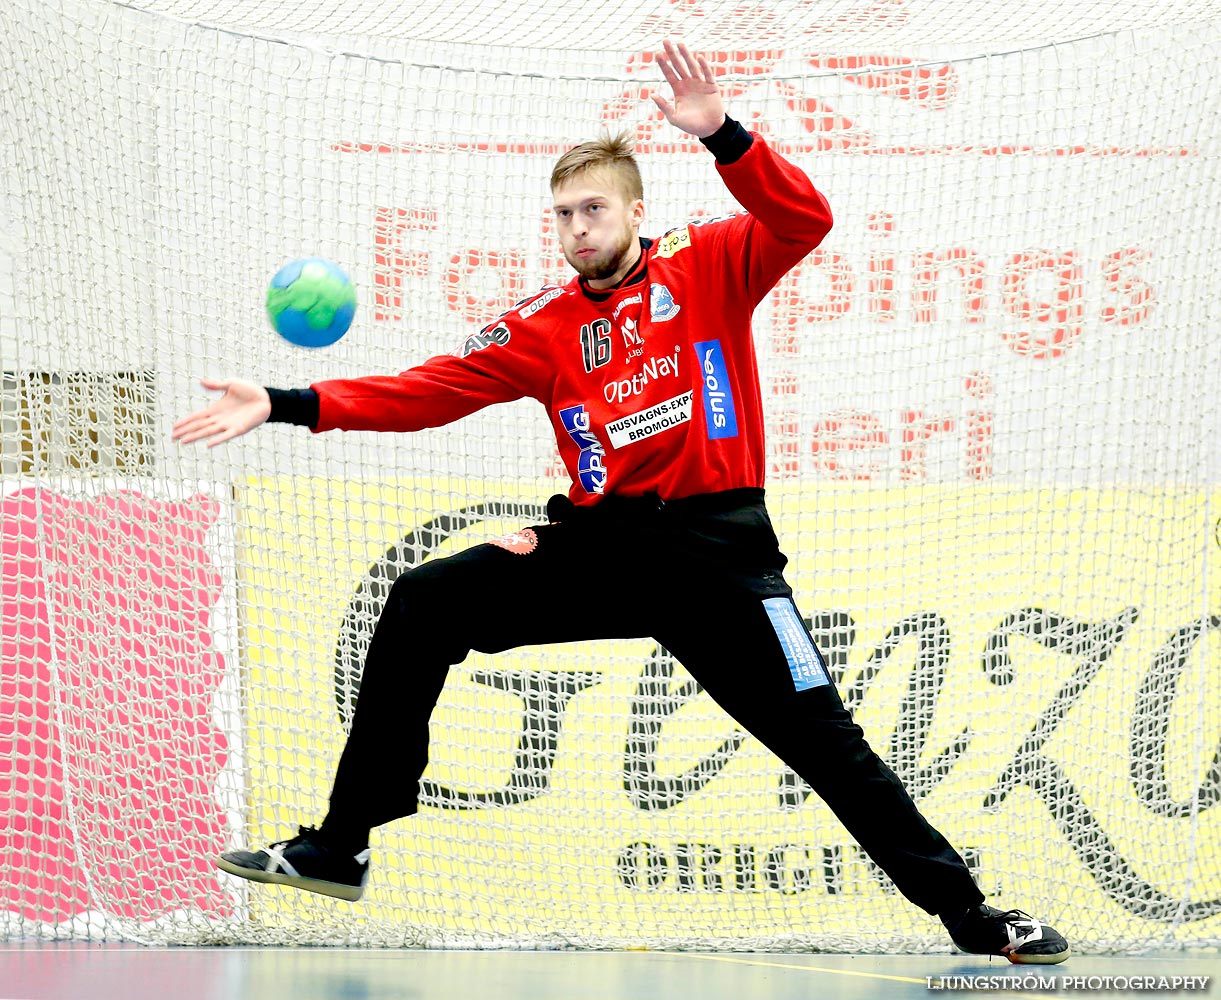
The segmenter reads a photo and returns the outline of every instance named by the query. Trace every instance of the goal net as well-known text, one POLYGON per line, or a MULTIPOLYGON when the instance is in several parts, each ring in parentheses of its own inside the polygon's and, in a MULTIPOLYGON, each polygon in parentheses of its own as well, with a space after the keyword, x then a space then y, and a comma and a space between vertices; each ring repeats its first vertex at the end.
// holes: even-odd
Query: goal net
MULTIPOLYGON (((200 376, 242 376, 273 387, 400 370, 452 349, 524 295, 569 277, 549 216, 548 172, 560 152, 609 128, 635 134, 648 206, 645 236, 737 209, 698 142, 668 127, 646 95, 662 83, 653 54, 668 36, 708 54, 733 114, 809 173, 837 221, 827 240, 779 282, 754 318, 768 425, 769 499, 799 607, 867 737, 966 859, 991 903, 1045 916, 1086 952, 1221 944, 1221 469, 1218 119, 1221 6, 1185 0, 1140 4, 911 0, 701 0, 271 3, 266 0, 8 0, 0 6, 0 586, 0 936, 105 940, 456 946, 899 950, 949 947, 938 922, 902 899, 804 784, 722 713, 665 650, 648 640, 550 646, 472 657, 453 669, 435 716, 421 814, 376 830, 371 887, 359 905, 235 881, 212 867, 217 852, 279 840, 322 818, 371 630, 396 573, 539 520, 548 495, 568 490, 544 411, 528 399, 415 435, 321 434, 275 424, 214 450, 171 443, 171 422, 205 402, 200 376), (352 274, 359 300, 354 328, 331 348, 298 349, 269 330, 262 303, 269 278, 286 260, 332 259, 352 274)), ((644 600, 695 584, 678 565, 669 581, 641 581, 644 600)), ((589 562, 638 558, 624 537, 589 562)), ((454 622, 499 599, 473 592, 454 622)))

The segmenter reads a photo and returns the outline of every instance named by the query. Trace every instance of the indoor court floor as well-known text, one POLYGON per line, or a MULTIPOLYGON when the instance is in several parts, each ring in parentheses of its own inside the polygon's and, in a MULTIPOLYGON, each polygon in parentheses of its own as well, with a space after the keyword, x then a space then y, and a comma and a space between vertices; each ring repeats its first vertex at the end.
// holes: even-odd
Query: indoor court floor
POLYGON ((375 950, 319 948, 150 948, 137 945, 32 942, 0 944, 0 1000, 371 1000, 388 997, 409 1000, 770 1000, 814 1000, 927 997, 932 992, 999 992, 1034 997, 1130 993, 1221 997, 1214 983, 1221 969, 1218 950, 1166 952, 1140 956, 1076 956, 1060 966, 1015 966, 997 959, 958 955, 705 954, 664 952, 554 952, 375 950))

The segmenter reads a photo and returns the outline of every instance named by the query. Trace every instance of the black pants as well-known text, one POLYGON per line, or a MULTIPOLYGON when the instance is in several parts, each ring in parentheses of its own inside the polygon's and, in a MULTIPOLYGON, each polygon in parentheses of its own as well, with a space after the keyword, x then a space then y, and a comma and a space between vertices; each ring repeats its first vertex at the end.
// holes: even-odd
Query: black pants
POLYGON ((563 496, 551 499, 548 524, 532 527, 517 551, 485 542, 453 556, 429 561, 401 575, 392 588, 371 641, 348 741, 339 764, 324 828, 360 830, 416 813, 419 779, 428 761, 428 723, 450 668, 475 650, 491 654, 524 645, 607 638, 652 637, 675 656, 723 709, 807 782, 908 899, 932 914, 964 908, 984 899, 958 852, 924 819, 894 773, 873 752, 841 700, 807 631, 802 627, 782 572, 787 560, 781 553, 760 490, 737 490, 672 501, 608 498, 593 509, 574 508, 563 496), (401 780, 387 784, 388 767, 401 780))

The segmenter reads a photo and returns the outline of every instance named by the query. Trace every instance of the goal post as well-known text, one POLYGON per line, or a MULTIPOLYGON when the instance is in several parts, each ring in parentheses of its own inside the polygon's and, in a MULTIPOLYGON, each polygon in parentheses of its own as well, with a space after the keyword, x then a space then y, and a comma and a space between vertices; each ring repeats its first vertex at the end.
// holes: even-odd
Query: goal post
MULTIPOLYGON (((321 434, 276 424, 214 449, 173 444, 169 425, 205 400, 199 377, 238 375, 273 387, 400 370, 452 350, 522 297, 570 277, 551 223, 548 178, 557 155, 607 129, 635 136, 651 236, 738 209, 699 143, 667 126, 647 96, 663 84, 652 53, 670 36, 708 55, 734 115, 808 173, 836 216, 832 234, 774 287, 753 321, 767 424, 768 500, 799 607, 867 738, 965 858, 992 904, 1045 916, 1082 952, 1221 945, 1221 423, 1217 202, 1220 9, 1183 0, 1159 5, 699 0, 421 4, 409 11, 369 0, 286 7, 261 0, 7 0, 0 16, 0 852, 0 937, 219 943, 885 951, 948 948, 941 925, 903 900, 809 788, 722 713, 668 653, 650 640, 568 644, 473 656, 452 670, 435 716, 419 815, 375 830, 371 888, 358 905, 236 883, 211 865, 220 850, 268 843, 322 818, 375 618, 397 573, 545 518, 546 497, 567 489, 545 412, 524 400, 414 435, 321 434), (338 344, 311 352, 275 336, 262 310, 267 282, 285 261, 310 255, 339 262, 357 285, 357 321, 338 344)), ((679 566, 623 600, 654 600, 699 584, 679 566)), ((627 537, 589 561, 638 559, 627 537)), ((453 618, 479 614, 498 595, 479 592, 453 618)))

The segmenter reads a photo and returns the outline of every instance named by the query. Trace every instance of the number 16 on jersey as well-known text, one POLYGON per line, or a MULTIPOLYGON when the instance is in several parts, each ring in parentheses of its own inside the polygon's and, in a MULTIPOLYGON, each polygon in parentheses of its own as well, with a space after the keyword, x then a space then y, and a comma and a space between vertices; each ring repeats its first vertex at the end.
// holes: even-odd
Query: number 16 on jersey
POLYGON ((581 327, 580 335, 584 367, 587 372, 591 372, 596 368, 606 365, 611 360, 612 348, 612 326, 610 321, 603 317, 590 324, 586 324, 581 327))

